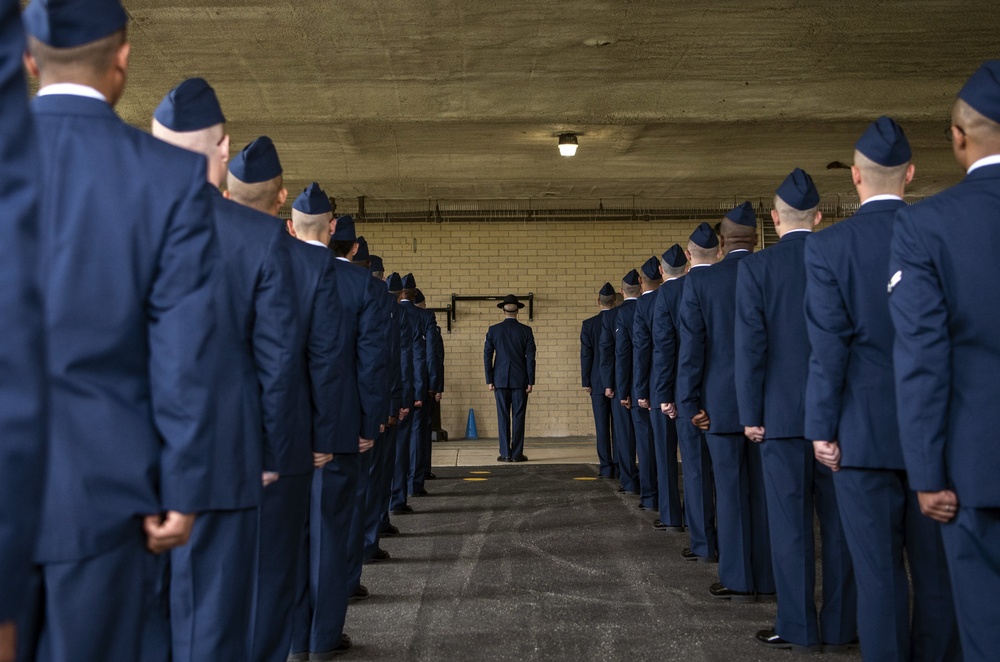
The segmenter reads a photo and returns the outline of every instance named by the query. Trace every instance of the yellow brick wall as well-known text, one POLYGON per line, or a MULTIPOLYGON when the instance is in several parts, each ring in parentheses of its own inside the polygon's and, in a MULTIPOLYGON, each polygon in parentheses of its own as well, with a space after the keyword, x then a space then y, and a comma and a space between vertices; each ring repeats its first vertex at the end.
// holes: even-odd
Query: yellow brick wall
MULTIPOLYGON (((579 336, 582 320, 597 313, 597 291, 606 280, 617 288, 628 269, 637 268, 652 255, 658 255, 676 241, 684 245, 696 221, 607 222, 531 222, 358 223, 358 233, 364 235, 372 252, 383 257, 388 271, 412 272, 430 307, 446 307, 452 293, 463 295, 535 294, 534 320, 529 323, 526 306, 518 318, 533 329, 537 347, 537 383, 528 403, 526 434, 534 438, 594 434, 590 400, 580 386, 579 336)), ((442 425, 452 439, 463 438, 469 408, 475 408, 479 437, 497 437, 496 404, 486 386, 483 364, 483 343, 487 328, 504 317, 494 302, 459 302, 452 333, 447 334, 444 313, 438 313, 446 354, 446 386, 442 404, 442 425)))

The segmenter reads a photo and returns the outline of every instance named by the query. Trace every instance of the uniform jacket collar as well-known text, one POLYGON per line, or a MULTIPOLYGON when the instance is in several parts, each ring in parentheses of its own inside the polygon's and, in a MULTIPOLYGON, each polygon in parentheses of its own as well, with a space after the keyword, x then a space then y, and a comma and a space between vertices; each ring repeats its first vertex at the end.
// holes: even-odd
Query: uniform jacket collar
POLYGON ((982 165, 966 175, 963 181, 975 181, 987 179, 993 179, 1000 178, 1000 164, 982 165))
POLYGON ((31 105, 35 111, 41 113, 75 115, 119 119, 112 107, 105 102, 96 99, 75 95, 53 94, 34 98, 31 105))
POLYGON ((903 200, 879 200, 862 204, 856 212, 855 216, 873 213, 883 213, 893 211, 907 205, 903 200))
POLYGON ((813 232, 803 231, 794 231, 785 234, 779 239, 779 243, 784 242, 790 242, 804 240, 813 232))
POLYGON ((751 254, 750 250, 744 249, 735 249, 727 253, 723 259, 723 261, 730 260, 738 260, 743 258, 751 254))

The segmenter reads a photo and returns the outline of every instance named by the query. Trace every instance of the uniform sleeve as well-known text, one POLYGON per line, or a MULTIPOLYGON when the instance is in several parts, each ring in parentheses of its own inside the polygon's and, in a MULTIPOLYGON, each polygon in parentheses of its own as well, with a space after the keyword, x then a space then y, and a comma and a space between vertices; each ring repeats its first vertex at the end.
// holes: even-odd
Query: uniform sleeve
POLYGON ((938 491, 949 488, 945 468, 945 444, 947 436, 947 420, 951 386, 951 342, 948 325, 948 310, 938 272, 919 233, 902 213, 897 213, 890 250, 890 274, 895 284, 889 296, 890 311, 896 331, 893 356, 896 386, 897 407, 900 435, 910 488, 916 491, 938 491))
MULTIPOLYGON (((633 320, 632 330, 633 354, 633 375, 632 384, 633 394, 636 399, 650 400, 650 372, 653 352, 651 330, 643 313, 637 308, 633 320)), ((643 295, 647 297, 654 297, 653 305, 658 291, 651 294, 643 295)))
POLYGON ((484 347, 484 358, 485 376, 487 384, 494 384, 494 360, 495 346, 493 338, 491 336, 492 330, 488 330, 485 340, 484 347))
POLYGON ((336 409, 327 405, 329 394, 337 389, 351 387, 338 368, 344 361, 345 352, 351 351, 342 322, 345 314, 337 294, 337 276, 332 257, 324 263, 315 296, 307 344, 307 351, 312 408, 313 451, 317 453, 333 453, 336 449, 335 443, 337 426, 336 409))
POLYGON ((655 304, 652 328, 653 362, 650 384, 652 401, 651 405, 654 409, 658 404, 674 403, 674 384, 676 372, 676 335, 667 297, 665 293, 657 296, 657 300, 655 304))
MULTIPOLYGON (((297 313, 295 289, 288 252, 282 246, 281 237, 276 235, 269 251, 255 296, 255 313, 253 333, 253 356, 260 386, 264 437, 263 467, 266 472, 277 467, 277 458, 287 456, 288 450, 294 441, 288 414, 291 409, 291 382, 296 360, 287 341, 288 330, 295 326, 297 313)), ((285 232, 278 226, 277 233, 285 232)))
POLYGON ((154 422, 163 442, 160 470, 161 505, 164 509, 190 513, 210 508, 211 453, 205 450, 215 437, 215 404, 212 387, 220 383, 220 366, 213 352, 215 328, 213 297, 216 279, 222 277, 204 161, 200 158, 191 170, 192 180, 185 194, 177 203, 160 251, 157 272, 147 300, 150 392, 154 422))
MULTIPOLYGON (((411 356, 413 364, 413 379, 414 401, 426 401, 428 387, 426 380, 427 373, 426 366, 426 346, 423 334, 419 326, 421 323, 419 318, 416 314, 412 314, 411 318, 414 324, 414 334, 412 337, 411 356)), ((413 312, 415 308, 411 306, 409 311, 413 312)))
POLYGON ((0 291, 0 417, 0 623, 23 615, 37 525, 39 518, 45 451, 45 373, 42 310, 36 272, 38 261, 37 199, 38 161, 21 60, 25 46, 17 1, 2 0, 0 4, 0 96, 4 101, 3 115, 0 119, 0 201, 4 210, 0 217, 0 278, 4 284, 0 291))
POLYGON ((438 353, 439 330, 436 323, 436 317, 431 310, 427 316, 428 322, 424 335, 426 358, 428 369, 428 392, 437 392, 437 387, 440 381, 440 376, 439 372, 440 364, 440 360, 438 353))
POLYGON ((581 347, 581 351, 580 355, 581 359, 582 387, 591 387, 591 374, 593 366, 594 356, 594 347, 590 335, 587 331, 587 326, 585 322, 582 327, 580 337, 581 347))
POLYGON ((705 365, 706 341, 706 327, 702 308, 694 282, 689 280, 684 287, 680 305, 680 350, 678 358, 677 399, 677 407, 679 415, 690 418, 698 414, 702 407, 701 398, 705 365))
POLYGON ((438 365, 438 380, 435 386, 435 391, 439 393, 443 393, 445 388, 445 350, 440 326, 436 326, 437 355, 438 365))
POLYGON ((536 347, 532 329, 527 326, 528 337, 525 355, 526 358, 528 385, 535 385, 536 365, 536 347))
POLYGON ((389 351, 390 363, 388 367, 390 395, 389 408, 389 415, 393 417, 397 416, 400 408, 412 406, 412 402, 408 405, 403 405, 404 390, 401 354, 400 331, 398 314, 392 314, 394 303, 391 297, 387 298, 390 313, 390 322, 387 326, 389 334, 387 340, 389 351))
POLYGON ((615 380, 615 349, 614 322, 616 317, 617 311, 613 309, 602 315, 601 320, 602 324, 599 351, 600 366, 602 382, 609 388, 614 388, 615 380))
POLYGON ((381 293, 378 280, 368 277, 365 282, 363 305, 359 318, 357 345, 357 382, 361 406, 361 423, 360 436, 365 439, 375 439, 378 435, 380 426, 383 422, 386 402, 384 389, 388 352, 385 343, 384 326, 387 322, 387 308, 381 304, 381 293))
POLYGON ((840 290, 836 273, 830 266, 818 244, 811 235, 806 241, 804 255, 806 272, 805 311, 806 328, 811 346, 805 401, 805 435, 808 440, 837 441, 850 346, 853 336, 853 325, 840 290))
POLYGON ((616 319, 614 332, 615 354, 615 390, 616 398, 620 400, 626 399, 632 395, 632 354, 633 346, 631 336, 631 325, 624 323, 625 319, 616 319))
POLYGON ((766 376, 767 344, 767 329, 764 313, 763 291, 749 260, 742 260, 738 266, 736 289, 735 339, 735 362, 734 366, 739 420, 742 425, 755 427, 765 425, 763 396, 766 376))

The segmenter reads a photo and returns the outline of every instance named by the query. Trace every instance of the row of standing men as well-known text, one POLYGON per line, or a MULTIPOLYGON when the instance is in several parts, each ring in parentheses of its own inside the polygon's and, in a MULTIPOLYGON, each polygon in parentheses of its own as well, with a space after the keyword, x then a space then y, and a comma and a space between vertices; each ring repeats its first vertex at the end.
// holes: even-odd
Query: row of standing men
POLYGON ((429 408, 443 393, 443 343, 433 312, 420 309, 413 275, 388 277, 347 216, 335 220, 330 199, 314 182, 295 199, 287 225, 276 217, 287 196, 277 150, 268 137, 255 139, 230 162, 224 115, 214 91, 203 79, 187 79, 168 93, 153 113, 152 136, 123 123, 112 109, 124 90, 128 66, 127 15, 118 1, 33 0, 21 16, 16 0, 2 1, 2 199, 5 211, 3 323, 0 484, 0 660, 326 660, 351 648, 343 629, 349 601, 369 597, 361 579, 363 563, 387 559, 379 537, 399 533, 388 515, 410 512, 407 496, 424 493, 430 470, 429 408), (29 110, 20 59, 27 44, 26 66, 41 87, 29 110))
POLYGON ((862 202, 854 216, 818 233, 820 196, 809 174, 796 168, 776 190, 771 218, 780 241, 757 254, 758 220, 749 201, 730 211, 715 229, 703 222, 691 234, 686 249, 676 244, 621 279, 621 306, 609 282, 599 291, 600 314, 584 321, 581 332, 582 385, 593 401, 601 477, 620 480, 619 492, 639 496, 638 508, 657 511, 654 530, 689 533, 684 560, 718 563, 720 580, 709 587, 711 597, 734 602, 778 602, 775 623, 753 636, 764 647, 831 653, 860 645, 865 660, 991 660, 1000 648, 1000 611, 993 596, 1000 590, 1000 493, 992 473, 1000 464, 1000 453, 989 411, 1000 391, 996 361, 998 308, 984 300, 983 286, 1000 276, 995 254, 1000 250, 1000 61, 985 62, 959 92, 949 132, 957 161, 968 173, 958 185, 910 207, 902 198, 914 175, 911 146, 899 124, 885 116, 871 124, 856 143, 851 177, 862 202), (815 605, 814 513, 821 534, 822 606, 815 605), (962 254, 962 247, 985 246, 981 255, 962 254))

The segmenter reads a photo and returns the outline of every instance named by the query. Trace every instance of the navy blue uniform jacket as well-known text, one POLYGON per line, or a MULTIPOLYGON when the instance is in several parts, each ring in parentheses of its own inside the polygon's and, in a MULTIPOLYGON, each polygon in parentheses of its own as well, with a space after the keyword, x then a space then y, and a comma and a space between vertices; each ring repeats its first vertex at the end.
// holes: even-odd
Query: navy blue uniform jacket
POLYGON ((863 204, 854 216, 807 237, 804 251, 807 279, 805 311, 811 350, 805 408, 805 437, 812 440, 839 441, 843 466, 867 468, 904 469, 898 431, 892 361, 893 325, 890 317, 886 287, 892 227, 896 212, 905 205, 902 201, 884 200, 863 204))
POLYGON ((615 326, 620 305, 601 314, 601 330, 599 346, 599 357, 601 382, 605 389, 610 388, 614 391, 615 385, 615 363, 616 359, 615 344, 615 326))
POLYGON ((602 320, 609 314, 613 314, 608 310, 603 310, 599 314, 584 320, 582 324, 580 337, 581 345, 581 362, 582 386, 591 388, 593 394, 604 394, 605 384, 601 376, 599 348, 602 329, 602 320))
POLYGON ((805 323, 804 306, 805 286, 804 246, 809 232, 795 231, 786 234, 775 244, 740 261, 737 281, 735 343, 735 380, 740 421, 745 426, 764 426, 766 439, 804 438, 804 404, 810 349, 805 323))
MULTIPOLYGON (((632 387, 634 399, 650 400, 651 396, 653 378, 652 374, 653 362, 653 335, 652 331, 654 311, 660 287, 656 290, 645 293, 637 299, 632 328, 633 362, 633 372, 632 387)), ((650 407, 654 408, 654 403, 650 402, 650 407)))
POLYGON ((918 491, 935 491, 953 487, 963 507, 1000 508, 1000 480, 996 480, 1000 459, 1000 443, 996 431, 995 408, 1000 398, 1000 301, 996 285, 1000 280, 1000 265, 995 258, 1000 252, 1000 164, 983 166, 966 175, 960 183, 932 197, 898 212, 891 246, 890 273, 902 272, 890 295, 890 308, 897 332, 894 353, 901 439, 911 488, 918 491), (979 252, 970 257, 969 247, 979 247, 979 252))
POLYGON ((425 401, 428 388, 426 364, 426 343, 422 334, 422 327, 423 321, 419 314, 420 310, 409 300, 399 301, 401 345, 404 354, 402 363, 403 369, 403 380, 404 400, 412 407, 415 400, 425 401))
POLYGON ((732 251, 721 261, 709 267, 694 269, 687 275, 681 302, 681 344, 678 362, 677 405, 679 415, 690 419, 704 408, 710 419, 709 432, 719 434, 742 433, 736 398, 734 362, 735 342, 735 306, 737 269, 741 260, 751 254, 746 251, 732 251))
POLYGON ((34 99, 44 188, 39 215, 43 234, 42 259, 50 382, 50 454, 37 558, 43 562, 75 560, 102 553, 136 532, 135 516, 169 510, 190 513, 215 508, 212 483, 218 378, 212 339, 215 323, 213 297, 219 264, 204 157, 164 143, 122 122, 106 102, 72 95, 50 95, 34 99))
POLYGON ((277 471, 279 455, 283 455, 291 442, 290 433, 293 425, 288 412, 288 388, 294 370, 293 353, 286 336, 295 323, 297 312, 289 257, 282 241, 287 233, 279 220, 226 199, 214 189, 211 194, 222 263, 222 278, 217 279, 216 298, 218 352, 225 370, 223 381, 216 391, 218 420, 211 479, 214 508, 227 510, 257 506, 260 498, 262 470, 277 471))
POLYGON ((384 378, 388 357, 383 330, 385 322, 386 309, 380 302, 383 292, 381 283, 370 276, 368 270, 341 259, 335 259, 334 266, 337 279, 337 295, 342 313, 341 325, 342 341, 337 345, 343 350, 338 360, 337 382, 327 393, 321 405, 333 411, 336 428, 333 453, 358 453, 358 438, 373 439, 379 434, 380 425, 385 422, 385 407, 384 378))
POLYGON ((616 308, 616 315, 614 329, 614 343, 615 363, 614 384, 615 399, 624 400, 632 395, 633 349, 631 332, 636 306, 636 299, 627 299, 616 308))
POLYGON ((675 387, 677 371, 677 359, 679 351, 679 318, 680 302, 684 287, 685 276, 664 282, 658 290, 653 315, 653 374, 651 378, 651 406, 654 410, 661 404, 675 402, 675 387))
POLYGON ((297 318, 287 332, 287 342, 295 358, 288 388, 289 400, 289 443, 278 455, 274 469, 284 475, 304 475, 313 472, 312 453, 332 453, 336 447, 334 443, 335 419, 330 409, 325 406, 324 385, 334 382, 339 366, 336 361, 343 352, 343 334, 339 328, 343 317, 337 297, 337 280, 333 265, 334 259, 328 248, 309 244, 288 236, 281 241, 288 253, 294 282, 297 318))
POLYGON ((36 531, 40 515, 45 443, 45 404, 42 313, 37 277, 39 250, 37 225, 38 163, 35 136, 28 106, 22 61, 25 45, 18 1, 2 0, 0 7, 0 97, 4 102, 0 117, 0 232, 4 238, 0 243, 0 333, 0 451, 0 623, 23 615, 36 531))
POLYGON ((535 383, 535 344, 532 329, 512 318, 507 318, 503 322, 489 327, 484 344, 484 363, 487 384, 492 384, 497 388, 524 388, 535 383))

